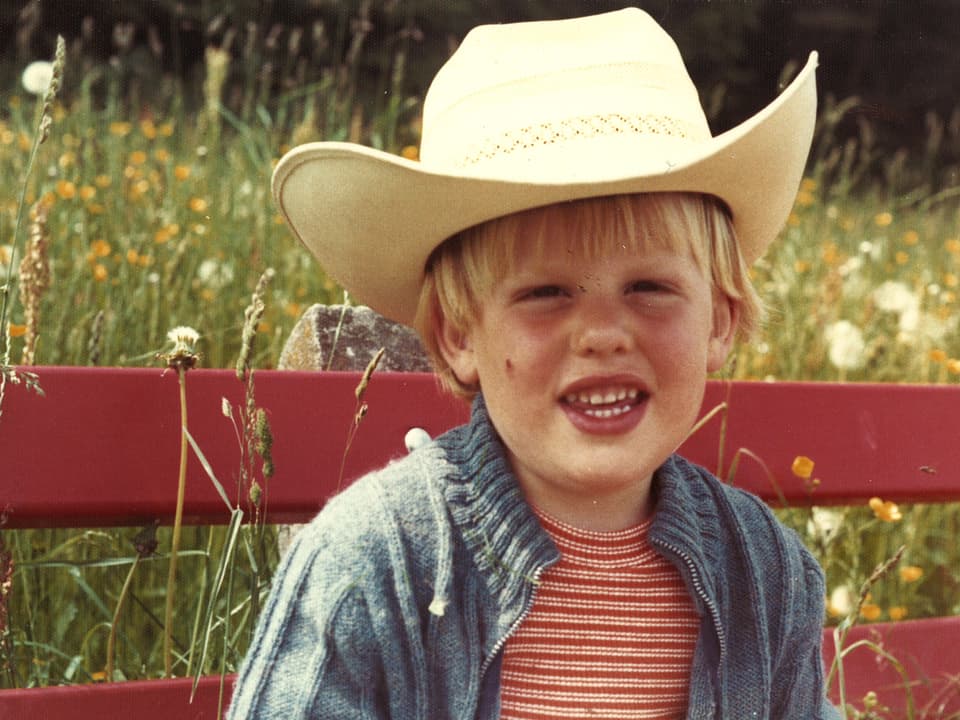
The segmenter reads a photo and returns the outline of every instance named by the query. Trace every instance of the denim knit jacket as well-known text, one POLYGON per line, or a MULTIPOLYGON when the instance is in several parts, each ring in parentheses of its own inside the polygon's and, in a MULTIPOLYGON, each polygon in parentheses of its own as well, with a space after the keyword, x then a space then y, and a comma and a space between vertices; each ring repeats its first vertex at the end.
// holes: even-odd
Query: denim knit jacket
MULTIPOLYGON (((523 498, 482 400, 476 399, 470 421, 361 480, 330 501, 316 519, 299 533, 281 564, 251 646, 238 675, 229 718, 286 719, 493 720, 499 716, 499 672, 503 645, 532 607, 540 574, 559 558, 557 550, 523 498)), ((821 570, 794 533, 781 526, 760 499, 722 484, 706 471, 674 455, 661 467, 655 480, 656 516, 648 537, 655 548, 679 568, 702 620, 690 681, 688 718, 802 720, 839 717, 824 699, 820 649, 825 587, 821 570)))

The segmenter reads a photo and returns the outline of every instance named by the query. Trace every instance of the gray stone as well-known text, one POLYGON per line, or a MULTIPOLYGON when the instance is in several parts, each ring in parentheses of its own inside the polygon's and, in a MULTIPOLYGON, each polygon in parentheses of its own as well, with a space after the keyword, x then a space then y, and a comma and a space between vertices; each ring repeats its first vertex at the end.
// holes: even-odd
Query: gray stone
POLYGON ((296 324, 282 350, 278 365, 279 369, 314 370, 362 371, 381 347, 385 348, 385 353, 378 366, 379 371, 430 372, 432 368, 419 337, 410 327, 391 321, 366 306, 323 305, 315 304, 307 309, 296 324))

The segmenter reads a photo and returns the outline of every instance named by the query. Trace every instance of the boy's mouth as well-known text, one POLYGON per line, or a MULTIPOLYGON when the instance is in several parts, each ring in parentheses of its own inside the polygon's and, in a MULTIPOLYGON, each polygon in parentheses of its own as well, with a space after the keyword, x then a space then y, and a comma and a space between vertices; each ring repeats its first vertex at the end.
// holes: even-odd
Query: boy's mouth
POLYGON ((628 412, 636 405, 646 399, 646 394, 635 387, 622 386, 600 389, 595 389, 566 393, 562 401, 572 408, 590 417, 603 419, 616 417, 628 412))
POLYGON ((626 378, 609 378, 602 380, 595 379, 581 381, 570 386, 561 395, 560 402, 568 418, 581 431, 589 434, 610 435, 618 435, 632 430, 642 419, 650 393, 634 379, 626 378))

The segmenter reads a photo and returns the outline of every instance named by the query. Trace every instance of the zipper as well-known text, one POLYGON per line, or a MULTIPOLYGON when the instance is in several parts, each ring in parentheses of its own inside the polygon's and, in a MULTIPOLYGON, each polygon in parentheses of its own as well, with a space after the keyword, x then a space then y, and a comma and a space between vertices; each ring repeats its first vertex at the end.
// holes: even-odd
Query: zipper
POLYGON ((524 610, 511 625, 503 636, 500 637, 493 647, 492 651, 484 661, 481 667, 480 672, 481 686, 487 671, 507 641, 516 631, 532 610, 536 597, 537 591, 539 587, 539 579, 546 566, 541 566, 536 569, 533 574, 530 581, 533 586, 530 599, 528 601, 524 610))
POLYGON ((726 638, 721 623, 719 612, 716 605, 706 592, 702 584, 697 567, 689 555, 677 547, 664 541, 652 538, 650 543, 657 545, 681 559, 689 571, 695 592, 707 608, 713 622, 720 648, 720 662, 724 661, 726 654, 726 638))

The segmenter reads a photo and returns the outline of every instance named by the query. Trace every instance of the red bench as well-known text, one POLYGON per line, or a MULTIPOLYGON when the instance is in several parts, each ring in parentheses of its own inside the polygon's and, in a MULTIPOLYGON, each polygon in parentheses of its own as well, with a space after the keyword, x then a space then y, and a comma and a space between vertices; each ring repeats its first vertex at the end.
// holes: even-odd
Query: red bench
MULTIPOLYGON (((74 527, 147 524, 156 518, 169 524, 174 513, 179 441, 179 412, 176 374, 155 369, 36 368, 45 398, 8 384, 0 421, 0 503, 6 510, 8 527, 74 527)), ((710 383, 703 409, 728 403, 725 432, 718 417, 711 420, 681 448, 686 456, 713 469, 723 440, 724 464, 743 446, 765 462, 791 506, 810 504, 811 498, 803 482, 789 472, 793 458, 804 453, 816 459, 816 475, 827 480, 814 492, 817 504, 861 504, 874 495, 900 503, 960 501, 960 444, 950 417, 960 398, 960 387, 797 383, 710 383)), ((269 487, 270 522, 302 522, 315 514, 336 488, 341 456, 356 407, 357 373, 262 371, 256 374, 257 403, 270 413, 277 473, 269 487)), ((194 704, 187 705, 190 680, 146 681, 67 687, 0 691, 0 718, 69 718, 84 720, 107 717, 168 718, 215 718, 217 702, 217 678, 205 678, 194 704)), ((344 476, 351 479, 404 453, 403 436, 413 426, 435 435, 467 418, 467 406, 438 392, 433 376, 413 373, 375 374, 365 398, 370 408, 348 454, 344 476)), ((857 626, 846 644, 863 638, 879 640, 909 673, 918 718, 926 707, 931 718, 960 713, 960 616, 857 626)), ((236 466, 236 438, 231 424, 221 415, 221 397, 240 405, 244 392, 233 371, 194 370, 187 375, 190 431, 215 469, 236 466)), ((876 690, 884 704, 898 711, 907 705, 901 677, 893 666, 864 647, 845 657, 847 699, 859 700, 867 690, 876 690)), ((185 516, 190 523, 219 524, 228 522, 228 513, 195 457, 190 460, 185 516)), ((778 496, 759 463, 743 458, 735 482, 776 505, 778 496)), ((832 660, 832 631, 825 631, 825 659, 832 660)))

